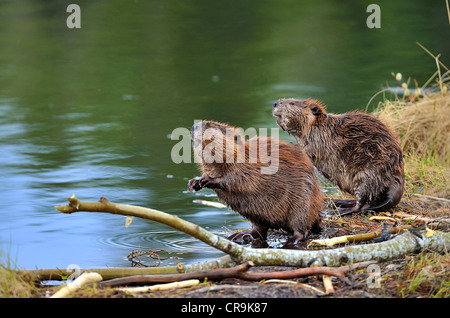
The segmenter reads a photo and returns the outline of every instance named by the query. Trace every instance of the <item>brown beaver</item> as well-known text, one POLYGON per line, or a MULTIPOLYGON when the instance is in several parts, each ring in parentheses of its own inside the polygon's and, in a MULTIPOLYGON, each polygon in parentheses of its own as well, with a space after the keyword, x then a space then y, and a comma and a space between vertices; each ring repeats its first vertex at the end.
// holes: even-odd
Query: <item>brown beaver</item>
MULTIPOLYGON (((240 130, 226 124, 210 121, 203 121, 193 125, 192 133, 194 153, 201 159, 200 163, 202 174, 201 179, 193 179, 189 181, 188 186, 189 191, 210 188, 217 193, 219 199, 252 223, 252 230, 249 234, 252 241, 252 247, 260 247, 267 246, 266 241, 268 229, 283 229, 294 234, 288 241, 289 246, 305 239, 309 231, 319 232, 321 221, 319 214, 324 203, 323 194, 312 163, 304 150, 296 145, 273 138, 257 137, 246 140, 240 130), (269 166, 268 159, 277 161, 275 168, 264 171, 269 166), (261 146, 268 151, 266 155, 261 151, 261 146)), ((228 239, 235 239, 233 235, 228 239)))
POLYGON ((341 215, 367 210, 379 211, 388 209, 398 204, 402 196, 404 187, 404 165, 400 145, 393 133, 379 120, 373 116, 362 112, 352 112, 336 115, 326 112, 324 105, 315 100, 307 99, 281 99, 273 104, 273 115, 277 117, 277 123, 284 130, 295 137, 300 146, 304 147, 317 169, 328 179, 342 190, 355 196, 357 200, 333 200, 338 207, 341 215))

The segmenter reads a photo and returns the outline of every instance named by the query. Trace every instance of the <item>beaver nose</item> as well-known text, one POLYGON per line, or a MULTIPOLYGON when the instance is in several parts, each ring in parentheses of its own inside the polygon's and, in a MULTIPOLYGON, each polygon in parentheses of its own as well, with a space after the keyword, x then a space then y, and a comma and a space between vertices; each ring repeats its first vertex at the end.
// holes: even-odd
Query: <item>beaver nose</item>
POLYGON ((273 108, 276 108, 278 105, 278 101, 273 104, 273 108))

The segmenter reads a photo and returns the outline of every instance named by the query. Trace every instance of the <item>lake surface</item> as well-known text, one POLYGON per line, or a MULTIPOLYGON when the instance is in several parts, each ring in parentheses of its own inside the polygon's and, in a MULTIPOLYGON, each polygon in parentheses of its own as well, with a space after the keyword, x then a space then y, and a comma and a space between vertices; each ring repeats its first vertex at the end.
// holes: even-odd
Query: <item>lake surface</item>
MULTIPOLYGON (((271 114, 272 102, 281 97, 318 98, 328 105, 328 110, 335 113, 365 108, 371 97, 387 85, 396 85, 390 72, 399 72, 423 84, 436 70, 435 62, 415 42, 420 42, 450 66, 450 29, 444 1, 377 1, 381 9, 381 29, 369 29, 366 24, 368 1, 156 1, 75 1, 81 7, 81 29, 69 29, 66 25, 68 1, 1 1, 0 7, 0 262, 8 261, 21 268, 65 268, 72 263, 82 267, 131 266, 125 256, 133 250, 168 250, 175 257, 162 264, 191 263, 215 258, 224 254, 167 226, 135 218, 129 228, 125 227, 125 217, 100 213, 79 213, 64 215, 53 209, 73 194, 85 201, 96 201, 103 195, 113 202, 145 206, 173 214, 220 234, 225 226, 231 230, 250 226, 232 211, 195 204, 194 199, 217 200, 213 192, 190 193, 185 189, 188 180, 200 174, 195 163, 173 163, 170 153, 177 141, 171 140, 173 130, 180 127, 190 128, 195 120, 208 119, 226 122, 238 127, 275 128, 277 123, 271 114)), ((293 139, 280 131, 281 139, 293 139)))

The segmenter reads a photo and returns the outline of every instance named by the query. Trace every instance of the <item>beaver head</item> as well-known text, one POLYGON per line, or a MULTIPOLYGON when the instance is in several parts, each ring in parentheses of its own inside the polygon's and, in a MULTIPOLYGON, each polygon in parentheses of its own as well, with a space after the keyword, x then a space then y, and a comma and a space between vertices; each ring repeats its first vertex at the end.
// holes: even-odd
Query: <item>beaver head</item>
POLYGON ((207 163, 220 163, 235 162, 238 153, 243 153, 243 147, 245 147, 245 140, 242 134, 242 131, 226 124, 213 121, 202 120, 197 122, 192 126, 191 135, 193 143, 194 154, 204 162, 207 163))
POLYGON ((291 98, 287 99, 280 99, 273 104, 273 114, 277 119, 277 124, 285 131, 292 135, 304 136, 311 126, 319 123, 326 115, 325 107, 319 101, 308 99, 296 99, 291 98))

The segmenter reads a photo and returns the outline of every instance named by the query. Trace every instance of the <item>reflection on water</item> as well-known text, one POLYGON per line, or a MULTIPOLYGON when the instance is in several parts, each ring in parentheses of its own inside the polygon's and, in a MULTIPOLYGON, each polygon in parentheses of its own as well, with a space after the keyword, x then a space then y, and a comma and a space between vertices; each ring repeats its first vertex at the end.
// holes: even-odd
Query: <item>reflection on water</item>
MULTIPOLYGON (((448 22, 442 1, 409 1, 407 13, 402 3, 388 2, 381 4, 382 28, 374 31, 366 27, 366 4, 351 2, 291 2, 250 1, 227 3, 208 1, 78 1, 82 11, 82 29, 70 30, 65 26, 67 1, 33 1, 24 4, 14 1, 0 2, 0 212, 0 249, 3 261, 8 256, 17 266, 27 268, 64 267, 72 263, 82 267, 129 266, 125 256, 133 249, 165 249, 179 254, 183 262, 190 263, 223 255, 204 244, 166 226, 145 220, 136 220, 126 229, 124 217, 99 213, 79 213, 64 215, 54 210, 54 205, 64 204, 66 198, 75 193, 81 200, 95 201, 104 196, 114 202, 145 206, 177 215, 217 233, 222 233, 224 226, 233 230, 250 226, 232 211, 194 204, 193 199, 215 200, 213 192, 190 193, 186 189, 187 180, 200 174, 195 164, 173 164, 170 154, 175 142, 167 138, 175 128, 191 126, 196 119, 213 119, 244 128, 277 127, 271 112, 272 101, 282 97, 314 97, 323 101, 331 112, 341 112, 356 108, 364 108, 372 95, 385 86, 392 72, 401 72, 423 83, 434 73, 435 63, 414 43, 418 41, 435 53, 441 53, 445 65, 450 46, 448 22)), ((293 140, 282 131, 281 138, 293 140)))

